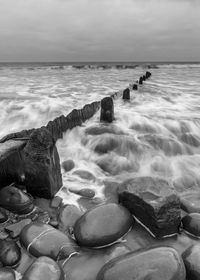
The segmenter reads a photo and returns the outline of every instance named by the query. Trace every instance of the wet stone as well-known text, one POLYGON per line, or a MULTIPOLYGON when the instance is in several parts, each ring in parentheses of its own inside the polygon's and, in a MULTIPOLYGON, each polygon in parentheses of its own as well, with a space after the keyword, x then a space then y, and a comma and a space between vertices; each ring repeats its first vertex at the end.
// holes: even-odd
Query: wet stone
POLYGON ((56 196, 52 199, 51 203, 51 207, 56 208, 60 207, 60 206, 62 202, 62 198, 58 196, 56 196))
POLYGON ((65 279, 63 270, 62 269, 55 261, 48 257, 42 256, 44 257, 39 257, 28 269, 25 273, 22 279, 23 280, 31 280, 35 279, 40 280, 63 280, 65 279))
POLYGON ((93 198, 95 195, 95 191, 91 189, 87 188, 85 188, 78 190, 69 188, 69 191, 78 195, 88 198, 93 198))
POLYGON ((75 243, 70 237, 58 230, 49 225, 37 222, 28 225, 24 227, 20 235, 20 241, 23 246, 35 257, 46 256, 50 257, 56 260, 61 257, 66 259, 70 255, 78 250, 78 246, 75 243), (61 251, 62 251, 62 255, 60 256, 61 251))
POLYGON ((99 272, 97 276, 96 280, 134 280, 153 280, 157 279, 174 280, 185 280, 185 268, 183 262, 181 258, 175 249, 168 247, 159 247, 152 249, 147 250, 143 250, 136 252, 132 252, 118 257, 112 260, 103 266, 99 272))
POLYGON ((6 268, 0 268, 0 280, 14 280, 16 279, 14 270, 10 268, 4 267, 6 268))
POLYGON ((92 173, 86 170, 77 170, 75 171, 71 174, 79 176, 81 178, 86 180, 95 181, 96 178, 95 177, 92 173))
POLYGON ((155 237, 160 238, 164 237, 168 235, 176 234, 180 225, 181 219, 180 202, 178 197, 174 191, 173 187, 166 180, 156 177, 134 177, 136 178, 129 179, 120 185, 118 192, 119 196, 120 203, 124 206, 144 225, 152 232, 155 237))
POLYGON ((185 212, 190 213, 200 213, 200 192, 193 192, 191 193, 190 193, 183 195, 180 197, 181 207, 185 212))
POLYGON ((193 245, 188 248, 182 255, 183 260, 185 265, 187 278, 189 280, 199 280, 200 278, 200 246, 198 243, 197 245, 193 245))
POLYGON ((200 238, 200 214, 198 213, 193 213, 189 214, 183 217, 182 222, 183 229, 187 232, 199 238, 200 238))
POLYGON ((9 234, 12 238, 15 238, 19 236, 22 230, 26 225, 31 223, 31 219, 24 219, 20 221, 20 222, 6 226, 5 229, 9 234))
POLYGON ((75 164, 73 160, 69 159, 70 160, 67 160, 63 162, 62 163, 62 168, 66 171, 64 172, 69 172, 71 170, 75 167, 75 164))
POLYGON ((107 246, 116 241, 124 235, 126 234, 133 224, 133 218, 129 212, 123 207, 114 203, 110 203, 106 204, 100 205, 86 212, 83 216, 79 218, 75 224, 74 229, 74 235, 79 245, 89 247, 98 247, 107 246))
POLYGON ((15 242, 11 241, 4 240, 0 240, 0 260, 3 264, 5 266, 9 266, 13 267, 17 265, 19 262, 21 258, 21 253, 20 248, 15 242))

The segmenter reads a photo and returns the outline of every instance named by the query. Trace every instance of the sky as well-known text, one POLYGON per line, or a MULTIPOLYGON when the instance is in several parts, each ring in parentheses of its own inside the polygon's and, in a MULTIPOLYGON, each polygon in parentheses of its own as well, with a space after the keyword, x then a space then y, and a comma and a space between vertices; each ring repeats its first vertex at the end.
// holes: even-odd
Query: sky
POLYGON ((193 61, 195 62, 200 61, 200 0, 0 0, 0 62, 37 62, 42 61, 46 62, 53 61, 69 62, 74 61, 193 61))

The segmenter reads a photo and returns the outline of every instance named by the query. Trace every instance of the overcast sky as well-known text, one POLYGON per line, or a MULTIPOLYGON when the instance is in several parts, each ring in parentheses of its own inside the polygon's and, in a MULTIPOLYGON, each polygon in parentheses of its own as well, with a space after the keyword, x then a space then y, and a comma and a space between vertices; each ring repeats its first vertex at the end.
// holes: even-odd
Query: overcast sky
POLYGON ((119 61, 200 61, 200 0, 0 0, 0 61, 119 61))

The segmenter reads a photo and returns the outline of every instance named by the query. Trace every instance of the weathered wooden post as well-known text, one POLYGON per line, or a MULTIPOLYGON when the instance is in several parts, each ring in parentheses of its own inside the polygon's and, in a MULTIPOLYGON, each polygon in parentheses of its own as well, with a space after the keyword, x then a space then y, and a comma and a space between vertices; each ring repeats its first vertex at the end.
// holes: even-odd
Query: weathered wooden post
POLYGON ((138 90, 138 85, 137 84, 133 84, 132 90, 133 89, 134 90, 138 90))
POLYGON ((121 97, 125 100, 130 100, 130 90, 131 89, 127 88, 123 91, 123 97, 121 97))
POLYGON ((112 97, 106 97, 101 100, 101 106, 100 121, 108 122, 112 122, 114 119, 114 105, 112 97))
POLYGON ((143 83, 143 77, 140 77, 139 80, 139 84, 142 85, 143 83))
POLYGON ((146 79, 146 75, 143 75, 143 81, 147 80, 146 79))
POLYGON ((147 79, 152 75, 151 72, 147 71, 146 70, 146 74, 144 75, 146 75, 146 79, 147 79))

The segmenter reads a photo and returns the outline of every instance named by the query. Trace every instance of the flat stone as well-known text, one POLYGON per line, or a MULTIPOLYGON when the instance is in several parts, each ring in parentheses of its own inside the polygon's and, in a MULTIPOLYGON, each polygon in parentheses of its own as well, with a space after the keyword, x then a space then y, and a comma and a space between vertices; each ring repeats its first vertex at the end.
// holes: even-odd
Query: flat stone
POLYGON ((22 279, 23 280, 31 280, 35 279, 40 280, 63 280, 65 279, 63 270, 62 269, 55 261, 48 257, 44 256, 43 257, 39 257, 28 269, 25 273, 22 279))
POLYGON ((69 191, 78 195, 88 198, 93 198, 95 195, 95 191, 91 189, 87 188, 79 189, 81 190, 73 189, 69 188, 69 191))
POLYGON ((15 273, 13 269, 9 268, 5 268, 7 267, 3 268, 0 268, 0 280, 13 280, 17 279, 15 277, 15 273))
POLYGON ((5 266, 12 266, 12 267, 18 264, 21 258, 21 252, 20 248, 15 242, 11 241, 4 240, 0 240, 0 260, 3 264, 5 266))
POLYGON ((144 225, 148 228, 155 237, 160 238, 169 235, 176 234, 178 230, 181 220, 180 201, 178 197, 174 191, 172 186, 165 180, 160 178, 146 177, 135 177, 137 178, 130 179, 126 181, 120 186, 118 191, 119 197, 120 202, 144 225))
POLYGON ((114 203, 107 203, 109 204, 100 205, 88 211, 81 217, 77 221, 74 227, 74 235, 77 241, 81 246, 92 247, 98 247, 110 245, 110 244, 115 242, 124 235, 126 234, 133 224, 133 219, 130 213, 123 207, 114 203))
POLYGON ((92 173, 86 170, 77 170, 75 171, 71 174, 76 175, 83 179, 88 180, 95 181, 96 178, 95 177, 92 173))
POLYGON ((46 256, 53 258, 54 260, 66 258, 73 253, 77 252, 78 247, 75 243, 70 237, 58 230, 49 225, 38 222, 34 222, 24 227, 20 235, 20 241, 23 246, 35 257, 46 256))
POLYGON ((180 196, 181 207, 185 212, 190 213, 200 213, 200 192, 194 192, 190 193, 180 196))
POLYGON ((189 214, 183 217, 182 222, 183 229, 187 232, 197 237, 200 237, 200 214, 198 213, 193 213, 189 214))
POLYGON ((31 223, 31 219, 24 219, 20 221, 20 222, 6 226, 5 229, 9 234, 12 238, 15 238, 19 236, 23 228, 27 225, 31 223))
POLYGON ((200 278, 200 246, 198 243, 197 245, 193 245, 189 247, 186 251, 183 252, 182 257, 185 265, 187 277, 187 279, 192 280, 199 280, 200 278))
POLYGON ((146 280, 154 280, 158 279, 173 280, 185 280, 186 273, 185 272, 185 268, 183 262, 181 258, 175 249, 168 247, 160 247, 156 248, 147 250, 143 250, 136 252, 132 252, 118 257, 112 260, 103 266, 99 272, 96 279, 97 280, 146 280))

